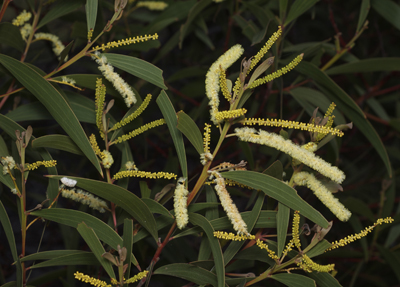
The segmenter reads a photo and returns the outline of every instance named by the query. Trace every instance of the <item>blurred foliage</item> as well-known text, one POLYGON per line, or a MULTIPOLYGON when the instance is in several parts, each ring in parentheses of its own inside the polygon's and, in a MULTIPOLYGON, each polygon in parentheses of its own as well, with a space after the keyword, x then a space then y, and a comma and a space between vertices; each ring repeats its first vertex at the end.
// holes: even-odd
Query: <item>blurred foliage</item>
MULTIPOLYGON (((300 53, 304 53, 303 61, 290 73, 256 89, 244 105, 247 117, 283 119, 308 123, 315 109, 319 107, 318 116, 322 116, 332 102, 336 102, 335 127, 353 122, 343 137, 320 143, 318 155, 345 172, 346 179, 335 196, 354 214, 347 223, 340 222, 309 190, 300 187, 297 192, 303 200, 322 214, 320 223, 333 220, 333 226, 324 239, 332 242, 358 232, 381 218, 392 216, 395 220, 394 224, 378 226, 369 236, 342 248, 323 253, 326 247, 314 252, 320 264, 335 264, 335 274, 297 271, 275 274, 261 283, 276 286, 397 286, 400 282, 399 170, 400 166, 400 97, 399 70, 400 2, 390 0, 335 1, 331 0, 259 0, 241 1, 227 0, 217 3, 210 0, 164 1, 169 5, 163 10, 150 10, 129 0, 121 15, 96 42, 94 46, 131 37, 158 34, 158 39, 110 49, 110 60, 120 75, 132 88, 139 100, 127 114, 134 112, 149 92, 154 96, 146 110, 135 120, 114 133, 114 139, 156 119, 164 118, 168 124, 148 131, 122 144, 109 147, 115 162, 110 170, 112 175, 124 169, 125 162, 132 159, 140 170, 173 173, 187 177, 187 185, 192 188, 202 173, 198 151, 201 147, 195 125, 202 132, 205 123, 209 123, 208 100, 205 94, 205 76, 210 66, 233 45, 242 44, 246 59, 254 56, 280 25, 284 33, 266 56, 275 56, 272 72, 284 66, 300 53)), ((232 228, 211 188, 205 185, 189 207, 189 227, 181 231, 173 229, 173 192, 175 181, 164 179, 123 179, 112 185, 104 181, 102 168, 89 144, 88 136, 96 132, 95 99, 96 78, 101 77, 107 89, 106 103, 112 98, 116 101, 109 113, 112 125, 123 118, 128 109, 119 93, 99 72, 96 64, 87 53, 79 54, 87 45, 88 29, 93 28, 93 40, 113 16, 115 8, 111 1, 84 0, 62 1, 4 0, 0 16, 0 157, 11 155, 18 160, 15 130, 23 131, 31 126, 34 133, 26 150, 27 162, 56 159, 57 166, 30 171, 26 186, 26 210, 32 210, 27 224, 40 217, 27 231, 26 249, 21 239, 22 211, 16 196, 10 192, 13 182, 0 172, 0 215, 3 228, 0 234, 0 285, 7 286, 51 286, 80 286, 73 274, 77 271, 107 280, 115 274, 112 264, 101 256, 101 252, 127 247, 128 279, 142 269, 154 272, 145 284, 152 286, 214 285, 223 287, 223 275, 228 286, 243 286, 274 264, 273 260, 254 246, 221 240, 222 249, 211 231, 232 228), (114 222, 109 213, 102 214, 76 202, 58 196, 58 174, 78 179, 80 187, 116 205, 114 222), (10 23, 24 10, 40 12, 36 19, 38 31, 57 35, 66 48, 58 60, 49 41, 33 41, 28 47, 18 28, 10 23), (62 75, 74 79, 79 90, 50 80, 62 81, 62 75), (67 53, 71 64, 65 67, 63 59, 67 53), (47 209, 54 199, 54 208, 47 209), (44 209, 35 208, 41 202, 44 209), (71 61, 78 54, 77 62, 71 61)), ((287 234, 291 235, 289 212, 283 202, 293 210, 291 199, 263 198, 255 189, 228 188, 247 223, 269 238, 269 246, 281 254, 287 234)), ((260 172, 254 178, 273 176, 274 192, 286 195, 285 187, 279 180, 289 180, 292 173, 290 157, 272 148, 250 144, 228 137, 223 143, 213 163, 248 161, 248 170, 260 172)), ((274 132, 284 134, 298 144, 309 142, 309 132, 269 127, 274 132)), ((229 69, 227 76, 233 83, 239 74, 240 60, 229 69)), ((218 129, 214 127, 211 133, 211 146, 217 146, 218 129)), ((301 236, 303 247, 311 241, 311 236, 301 236)), ((228 109, 228 103, 221 100, 221 109, 228 109)), ((303 217, 301 223, 311 222, 303 217)))

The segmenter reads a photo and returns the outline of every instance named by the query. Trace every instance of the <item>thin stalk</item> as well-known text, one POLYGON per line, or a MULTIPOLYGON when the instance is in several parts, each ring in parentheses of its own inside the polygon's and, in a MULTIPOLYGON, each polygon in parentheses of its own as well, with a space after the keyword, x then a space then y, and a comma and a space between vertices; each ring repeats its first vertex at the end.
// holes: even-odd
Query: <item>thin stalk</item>
POLYGON ((11 1, 12 0, 5 0, 3 3, 0 13, 0 23, 2 19, 8 6, 11 1))

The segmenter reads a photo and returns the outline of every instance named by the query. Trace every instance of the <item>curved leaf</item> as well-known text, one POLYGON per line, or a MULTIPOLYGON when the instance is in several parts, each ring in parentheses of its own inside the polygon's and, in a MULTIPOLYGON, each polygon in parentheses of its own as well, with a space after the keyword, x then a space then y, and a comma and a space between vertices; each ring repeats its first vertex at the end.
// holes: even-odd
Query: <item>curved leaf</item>
POLYGON ((80 155, 84 155, 83 154, 80 148, 70 139, 70 137, 63 135, 46 135, 48 136, 44 136, 34 139, 32 142, 32 147, 34 148, 38 148, 42 147, 47 148, 52 148, 65 151, 76 154, 80 155))
POLYGON ((206 218, 201 215, 194 213, 189 213, 189 218, 190 222, 194 225, 198 225, 206 234, 211 248, 214 260, 217 277, 218 284, 214 286, 222 287, 226 286, 225 285, 225 266, 223 257, 219 241, 213 234, 215 230, 213 228, 210 222, 206 218))
POLYGON ((342 287, 342 285, 338 282, 336 278, 334 278, 331 274, 323 272, 313 272, 308 275, 313 279, 314 279, 317 284, 317 286, 322 287, 342 287))
POLYGON ((174 218, 172 214, 162 205, 158 202, 152 199, 148 198, 141 198, 141 199, 149 208, 152 213, 156 213, 173 218, 174 218))
POLYGON ((48 13, 42 18, 37 27, 37 29, 38 29, 48 23, 60 17, 70 13, 82 6, 83 2, 80 0, 71 0, 67 1, 59 1, 52 6, 48 13))
POLYGON ((198 127, 191 117, 186 114, 185 112, 181 111, 177 113, 178 121, 177 128, 185 135, 195 148, 198 152, 200 155, 204 152, 202 135, 198 127))
POLYGON ((286 26, 291 22, 297 18, 308 10, 316 4, 319 0, 296 0, 290 8, 287 18, 285 20, 284 26, 286 26))
MULTIPOLYGON (((123 233, 123 247, 125 247, 127 252, 125 253, 130 254, 132 253, 133 239, 133 231, 134 233, 133 226, 133 220, 131 219, 125 218, 124 220, 123 233)), ((131 256, 127 256, 126 261, 125 259, 124 264, 127 264, 127 268, 126 275, 130 279, 130 275, 131 263, 135 264, 133 265, 138 265, 138 263, 136 259, 133 263, 131 260, 131 256)))
POLYGON ((207 270, 190 264, 180 263, 165 265, 155 270, 154 275, 165 275, 178 277, 192 282, 199 285, 204 285, 211 284, 216 287, 218 284, 217 279, 215 274, 207 270))
POLYGON ((386 20, 391 23, 394 27, 400 30, 400 17, 399 19, 400 11, 400 7, 395 1, 385 0, 372 0, 371 3, 372 7, 386 20))
POLYGON ((277 200, 292 209, 300 211, 300 213, 322 227, 328 227, 328 222, 321 214, 299 196, 298 197, 297 191, 283 182, 265 174, 249 171, 233 171, 220 174, 225 178, 231 179, 238 182, 251 187, 257 190, 262 190, 267 195, 277 200))
POLYGON ((36 216, 49 220, 75 228, 77 228, 79 223, 85 222, 87 226, 92 228, 96 233, 100 240, 101 240, 116 250, 118 245, 122 246, 123 244, 122 238, 108 225, 99 219, 89 214, 80 211, 69 209, 55 208, 50 209, 44 209, 37 211, 32 212, 29 214, 36 216))
POLYGON ((346 92, 341 89, 334 81, 316 66, 308 62, 302 61, 296 68, 297 71, 313 79, 317 83, 319 87, 323 88, 323 91, 330 100, 334 102, 338 107, 354 124, 366 137, 374 147, 384 163, 390 177, 392 177, 392 170, 386 150, 379 136, 376 131, 370 123, 365 117, 362 111, 346 92))
POLYGON ((178 123, 176 113, 174 109, 172 104, 169 99, 168 96, 164 90, 162 90, 156 101, 161 111, 166 122, 176 149, 182 171, 183 177, 187 178, 188 176, 186 156, 185 149, 183 141, 182 133, 178 130, 177 125, 178 123))
POLYGON ((279 274, 271 275, 271 278, 280 282, 290 287, 316 287, 316 284, 314 280, 310 278, 303 275, 296 274, 290 273, 283 273, 279 274))
POLYGON ((279 202, 278 206, 277 219, 277 241, 278 251, 277 255, 279 258, 282 254, 285 244, 288 232, 289 219, 290 213, 290 209, 285 205, 279 202))
POLYGON ((11 223, 8 216, 6 211, 1 201, 0 202, 0 221, 2 225, 9 244, 10 250, 14 261, 18 261, 18 255, 16 246, 15 241, 14 232, 12 229, 11 223))
POLYGON ((32 269, 53 266, 57 266, 70 265, 74 266, 85 265, 100 265, 100 264, 95 255, 91 252, 83 252, 82 250, 82 253, 74 253, 57 257, 51 259, 40 263, 35 264, 30 267, 32 269))
POLYGON ((105 251, 99 239, 93 229, 89 227, 83 222, 79 224, 78 225, 77 229, 80 234, 91 250, 97 259, 108 274, 111 278, 116 278, 115 275, 114 271, 112 267, 111 262, 103 257, 102 256, 105 252, 105 251))
POLYGON ((155 85, 163 89, 167 89, 164 83, 164 80, 162 75, 163 71, 157 67, 150 63, 140 59, 130 56, 122 55, 118 54, 106 53, 105 55, 109 63, 114 66, 135 76, 155 85))
MULTIPOLYGON (((92 180, 90 179, 74 177, 68 177, 77 181, 77 186, 86 190, 119 206, 126 211, 145 228, 146 228, 156 241, 158 238, 156 224, 155 220, 151 212, 145 203, 138 197, 132 193, 122 187, 105 182, 92 180)), ((61 179, 64 176, 50 176, 53 178, 61 179)))
POLYGON ((400 71, 400 58, 396 57, 388 57, 384 58, 372 58, 344 64, 326 70, 326 74, 331 75, 343 74, 348 73, 356 73, 375 72, 388 71, 386 72, 395 71, 400 71))
POLYGON ((13 74, 15 78, 31 92, 46 108, 54 118, 83 152, 101 174, 102 172, 99 162, 94 152, 82 127, 69 105, 58 91, 42 77, 32 69, 20 62, 10 57, 4 55, 0 55, 0 63, 13 74))
POLYGON ((25 46, 25 42, 22 38, 20 31, 18 27, 10 23, 0 23, 0 43, 8 45, 20 51, 21 52, 23 52, 25 46))
POLYGON ((364 24, 369 12, 371 6, 370 4, 370 0, 362 0, 362 2, 360 8, 360 13, 357 26, 356 32, 358 33, 364 24))
POLYGON ((68 255, 83 254, 93 254, 90 252, 78 250, 53 250, 51 251, 45 251, 32 254, 25 256, 21 258, 21 262, 27 261, 38 260, 46 260, 64 256, 68 255))

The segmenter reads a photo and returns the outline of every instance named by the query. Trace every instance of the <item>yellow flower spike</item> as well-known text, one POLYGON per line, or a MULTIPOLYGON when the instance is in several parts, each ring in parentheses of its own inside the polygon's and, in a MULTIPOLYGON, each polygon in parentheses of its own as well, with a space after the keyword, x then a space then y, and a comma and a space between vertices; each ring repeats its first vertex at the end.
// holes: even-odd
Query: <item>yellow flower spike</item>
POLYGON ((298 263, 298 266, 305 271, 311 273, 312 271, 323 272, 329 272, 334 270, 335 264, 321 265, 316 263, 310 258, 305 254, 304 255, 303 253, 301 262, 298 263))
POLYGON ((137 274, 129 279, 125 281, 125 284, 128 284, 133 283, 146 277, 149 271, 145 270, 146 271, 143 271, 137 274))
POLYGON ((109 169, 114 162, 113 158, 110 152, 106 150, 105 149, 102 153, 103 157, 102 158, 102 163, 105 168, 109 169))
POLYGON ((91 208, 97 210, 102 213, 109 209, 106 203, 106 202, 92 195, 92 194, 79 189, 72 188, 72 189, 65 188, 65 185, 61 185, 60 188, 61 195, 65 198, 69 198, 77 202, 87 205, 91 208))
POLYGON ((34 170, 41 166, 50 167, 56 166, 57 162, 56 160, 50 160, 48 161, 38 161, 34 163, 30 164, 27 164, 27 170, 34 170))
POLYGON ((260 125, 278 127, 303 130, 311 132, 317 132, 323 134, 328 134, 328 133, 342 137, 344 133, 338 129, 323 126, 319 126, 311 123, 305 123, 293 121, 290 121, 278 119, 247 118, 240 122, 244 125, 260 125))
POLYGON ((260 78, 251 83, 247 88, 252 89, 280 77, 293 69, 300 63, 303 57, 303 54, 300 54, 286 66, 262 78, 260 78))
POLYGON ((79 272, 75 272, 74 274, 75 278, 76 279, 86 283, 88 283, 97 287, 111 287, 111 285, 106 283, 106 282, 89 276, 79 272))
POLYGON ((12 24, 16 26, 22 26, 25 22, 29 21, 32 15, 31 13, 26 11, 27 10, 23 10, 16 18, 12 20, 12 24))
POLYGON ((231 95, 228 89, 226 75, 225 71, 220 65, 220 87, 224 97, 225 97, 228 102, 232 101, 231 100, 231 95))
POLYGON ((113 285, 117 285, 119 283, 115 278, 111 278, 111 284, 113 285))
POLYGON ((388 224, 394 222, 394 219, 390 217, 386 217, 388 218, 381 218, 377 220, 374 224, 374 225, 367 227, 365 229, 358 233, 353 235, 350 235, 345 238, 338 241, 332 242, 332 246, 328 249, 326 251, 332 250, 337 248, 342 247, 356 240, 360 239, 365 236, 369 233, 378 225, 380 225, 384 223, 388 224))
POLYGON ((104 130, 102 118, 103 118, 104 105, 105 99, 106 89, 104 84, 102 84, 102 80, 101 78, 97 78, 96 83, 95 99, 96 119, 96 124, 99 131, 101 137, 104 139, 105 135, 104 134, 104 130))
POLYGON ((140 42, 144 42, 150 40, 154 40, 158 39, 158 34, 156 33, 153 35, 147 35, 134 37, 123 39, 125 40, 118 40, 117 42, 113 41, 106 44, 104 45, 103 43, 101 46, 97 46, 91 51, 103 50, 118 47, 123 45, 127 45, 134 44, 140 42))
POLYGON ((166 172, 153 172, 155 173, 142 171, 134 170, 130 170, 132 171, 123 171, 116 173, 112 178, 116 180, 127 177, 136 177, 154 179, 164 178, 167 179, 175 179, 178 177, 175 174, 166 172))
POLYGON ((299 252, 301 249, 301 245, 299 237, 299 228, 300 218, 299 211, 295 211, 294 214, 292 226, 292 234, 294 245, 298 248, 299 252))
POLYGON ((294 239, 292 238, 285 247, 285 248, 282 253, 282 256, 280 260, 282 262, 284 258, 292 249, 294 245, 294 239))
POLYGON ((215 118, 219 121, 220 121, 233 118, 237 118, 244 115, 248 111, 244 108, 239 109, 226 111, 217 112, 215 116, 215 118))
POLYGON ((334 181, 340 184, 344 181, 345 175, 343 171, 320 158, 313 153, 304 149, 299 146, 277 134, 261 130, 258 133, 254 128, 245 127, 243 128, 236 128, 235 133, 238 138, 243 141, 269 146, 281 151, 296 159, 334 181))
POLYGON ((148 94, 142 103, 136 110, 136 111, 131 114, 121 121, 115 124, 109 131, 109 132, 115 130, 124 126, 135 119, 146 109, 149 104, 151 100, 152 96, 151 94, 148 94))
POLYGON ((87 39, 88 37, 88 42, 91 42, 91 39, 93 35, 93 29, 90 29, 88 32, 87 39))
MULTIPOLYGON (((37 33, 33 36, 35 36, 35 41, 38 40, 44 40, 51 41, 52 43, 53 51, 55 55, 59 57, 61 53, 65 48, 64 44, 61 42, 58 36, 48 33, 37 33)), ((65 61, 69 58, 67 57, 63 60, 65 61)))
POLYGON ((187 196, 189 192, 188 191, 185 186, 185 180, 183 177, 179 178, 174 192, 174 209, 177 226, 180 230, 186 227, 189 221, 187 206, 187 196))
POLYGON ((332 102, 329 107, 324 116, 325 117, 330 117, 332 114, 336 106, 337 105, 333 102, 332 102))
POLYGON ((241 81, 239 77, 238 77, 233 88, 233 96, 235 100, 238 97, 240 88, 241 88, 241 81))
POLYGON ((306 172, 302 171, 297 173, 293 176, 293 180, 297 185, 302 186, 307 186, 318 198, 339 220, 343 221, 347 221, 351 216, 351 212, 335 197, 333 195, 313 174, 306 172))
POLYGON ((244 234, 239 235, 237 234, 220 231, 215 231, 213 236, 219 239, 222 239, 235 241, 254 240, 256 236, 252 235, 242 235, 244 234))
POLYGON ((149 9, 150 10, 161 11, 167 8, 165 7, 168 7, 168 4, 162 1, 139 1, 136 6, 139 7, 144 7, 149 9))
POLYGON ((247 74, 254 68, 268 51, 280 36, 282 33, 282 31, 281 26, 278 26, 278 31, 274 32, 273 34, 266 43, 251 61, 251 63, 250 67, 247 72, 247 74))
POLYGON ((100 149, 97 143, 96 138, 94 134, 91 134, 89 138, 89 142, 90 142, 92 148, 97 156, 99 156, 102 160, 104 157, 104 156, 100 150, 100 149))
POLYGON ((223 177, 217 172, 213 171, 211 174, 216 177, 215 182, 216 184, 214 188, 220 200, 222 206, 224 210, 232 224, 234 229, 239 235, 243 234, 250 235, 247 229, 247 225, 242 218, 236 206, 232 200, 230 195, 226 188, 225 182, 223 177))
POLYGON ((279 260, 279 258, 275 253, 275 252, 269 249, 267 244, 263 243, 260 239, 257 239, 256 243, 257 245, 260 249, 264 249, 267 250, 269 257, 275 260, 279 260))
POLYGON ((31 24, 27 23, 22 27, 21 26, 20 32, 23 39, 26 40, 26 39, 32 32, 32 28, 31 24))
POLYGON ((209 145, 210 143, 210 139, 211 125, 206 123, 205 122, 204 133, 203 143, 204 149, 204 153, 209 153, 210 151, 209 145))
POLYGON ((128 134, 122 136, 117 138, 116 140, 111 143, 112 144, 116 144, 121 143, 130 139, 150 129, 155 127, 160 126, 166 123, 167 122, 163 119, 159 119, 144 125, 139 128, 134 130, 128 134))

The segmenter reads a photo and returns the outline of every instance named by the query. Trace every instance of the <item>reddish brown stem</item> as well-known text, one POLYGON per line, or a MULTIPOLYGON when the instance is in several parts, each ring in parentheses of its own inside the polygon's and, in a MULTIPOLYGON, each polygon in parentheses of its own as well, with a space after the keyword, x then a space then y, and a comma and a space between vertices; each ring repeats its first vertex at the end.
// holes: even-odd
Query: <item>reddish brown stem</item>
POLYGON ((9 4, 12 0, 5 0, 2 6, 0 13, 0 23, 2 19, 9 4))

